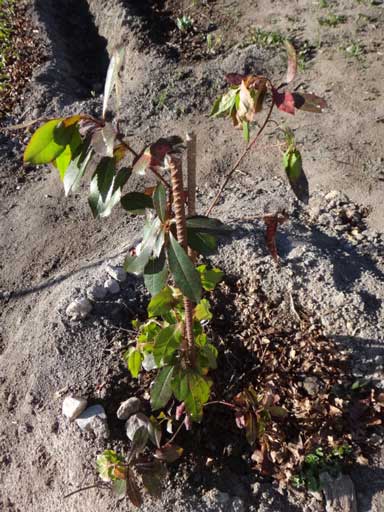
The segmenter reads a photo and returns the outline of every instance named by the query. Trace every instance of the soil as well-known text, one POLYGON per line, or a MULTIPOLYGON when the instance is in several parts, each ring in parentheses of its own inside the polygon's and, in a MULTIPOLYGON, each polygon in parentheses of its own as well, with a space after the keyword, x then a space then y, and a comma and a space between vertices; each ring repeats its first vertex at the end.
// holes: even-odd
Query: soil
MULTIPOLYGON (((242 137, 227 122, 207 118, 214 97, 225 88, 224 75, 228 72, 266 73, 278 79, 285 73, 285 55, 275 36, 268 39, 255 30, 290 36, 300 52, 303 70, 293 85, 325 97, 330 107, 321 115, 298 113, 294 118, 275 114, 274 119, 293 128, 302 151, 311 194, 309 206, 300 206, 293 196, 280 169, 280 154, 267 136, 242 165, 213 214, 235 227, 235 232, 211 261, 225 270, 230 287, 234 281, 252 282, 221 301, 224 323, 212 325, 216 342, 229 350, 236 370, 234 393, 239 390, 243 356, 245 368, 253 362, 243 336, 264 336, 261 319, 251 309, 261 310, 260 299, 286 329, 281 330, 281 341, 299 332, 291 305, 318 324, 321 337, 350 355, 350 376, 373 379, 377 386, 384 386, 384 246, 383 223, 384 159, 381 142, 384 135, 383 88, 384 79, 382 31, 384 4, 379 1, 290 2, 265 0, 176 2, 113 0, 37 0, 25 2, 26 16, 34 25, 45 63, 36 63, 30 83, 23 88, 3 122, 3 127, 39 117, 84 112, 100 116, 107 59, 116 45, 124 41, 127 51, 119 122, 138 148, 162 135, 181 134, 195 129, 198 139, 198 209, 203 213, 219 183, 243 148, 242 137), (259 215, 284 208, 289 214, 289 222, 282 226, 277 239, 281 263, 275 266, 264 244, 264 227, 259 215), (346 17, 334 27, 317 21, 331 12, 346 17), (177 27, 177 17, 189 15, 193 27, 182 33, 177 27)), ((85 198, 86 184, 73 196, 65 199, 58 177, 49 168, 22 166, 21 155, 30 133, 2 131, 0 135, 0 193, 1 197, 0 264, 0 409, 3 420, 0 429, 0 503, 5 511, 86 511, 125 510, 129 506, 103 491, 90 490, 63 500, 63 496, 76 488, 95 481, 94 459, 105 447, 126 446, 123 428, 114 418, 119 401, 134 392, 144 397, 145 381, 138 391, 120 357, 129 340, 130 320, 143 315, 147 299, 141 281, 130 276, 118 296, 98 303, 84 322, 70 322, 64 313, 67 305, 90 285, 105 282, 107 262, 121 263, 128 249, 139 241, 142 221, 116 209, 108 219, 93 222, 85 198), (105 406, 111 427, 111 439, 106 442, 83 433, 61 416, 62 397, 75 392, 105 406)), ((250 468, 250 451, 227 411, 212 410, 207 424, 222 431, 213 442, 203 426, 195 429, 189 442, 185 435, 186 456, 171 470, 161 501, 146 500, 143 510, 213 510, 308 511, 325 510, 322 496, 280 492, 272 482, 250 468), (207 456, 214 459, 213 468, 204 466, 207 456)), ((351 474, 357 490, 359 511, 381 511, 384 506, 382 431, 376 428, 377 448, 366 465, 355 466, 351 474)), ((217 394, 227 388, 216 374, 217 394)))

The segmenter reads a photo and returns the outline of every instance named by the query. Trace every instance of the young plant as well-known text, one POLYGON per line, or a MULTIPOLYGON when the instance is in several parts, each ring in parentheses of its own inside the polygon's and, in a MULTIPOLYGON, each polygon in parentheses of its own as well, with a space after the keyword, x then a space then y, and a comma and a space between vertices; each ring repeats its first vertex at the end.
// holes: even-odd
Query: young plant
MULTIPOLYGON (((218 237, 230 235, 231 229, 219 220, 209 216, 229 180, 243 159, 255 145, 268 123, 275 105, 282 112, 294 114, 296 109, 319 113, 325 105, 324 100, 312 94, 293 93, 281 89, 295 78, 298 57, 291 43, 285 42, 288 53, 288 69, 284 84, 276 86, 266 76, 230 74, 226 77, 230 86, 229 91, 217 99, 211 113, 213 117, 230 117, 235 127, 242 127, 247 146, 226 178, 205 215, 196 215, 195 206, 196 178, 195 160, 196 150, 194 137, 187 137, 188 187, 184 189, 182 167, 183 141, 179 136, 163 137, 139 151, 134 150, 119 129, 119 124, 107 120, 109 100, 114 89, 119 104, 120 74, 124 60, 124 49, 120 46, 113 54, 106 78, 101 119, 83 113, 47 120, 34 133, 24 152, 24 161, 33 164, 50 164, 59 172, 66 196, 77 189, 86 172, 92 171, 88 200, 94 218, 108 216, 117 203, 129 214, 145 216, 142 242, 126 257, 124 266, 127 272, 143 276, 146 286, 152 297, 148 306, 148 320, 142 323, 132 322, 138 333, 137 339, 124 356, 132 376, 137 377, 143 367, 157 372, 151 388, 151 407, 155 412, 170 405, 177 408, 173 419, 185 418, 172 438, 161 446, 158 421, 152 418, 147 428, 135 435, 131 450, 125 458, 109 450, 98 458, 98 468, 102 478, 111 482, 116 491, 126 493, 135 505, 140 502, 133 474, 140 471, 140 459, 148 438, 157 446, 156 457, 169 462, 181 454, 172 441, 183 424, 189 429, 192 422, 200 422, 211 393, 212 382, 207 373, 216 368, 217 350, 207 337, 205 326, 212 317, 209 302, 204 294, 213 290, 224 275, 219 269, 196 263, 199 256, 209 256, 217 250, 218 237), (122 193, 132 175, 152 178, 153 185, 122 193), (250 128, 256 116, 262 109, 268 97, 269 103, 267 115, 253 140, 249 141, 250 128)), ((238 421, 246 426, 250 442, 260 438, 261 432, 274 416, 283 414, 283 408, 276 406, 276 397, 267 394, 262 398, 251 388, 235 398, 238 421)), ((297 184, 303 175, 300 154, 296 147, 292 132, 285 130, 284 166, 291 184, 297 184)), ((153 481, 161 468, 146 461, 152 480, 148 485, 157 488, 153 481)), ((279 221, 278 216, 271 225, 269 240, 271 245, 279 221)), ((169 418, 164 412, 160 412, 158 419, 169 418)), ((16 128, 27 127, 34 123, 27 123, 16 128)))

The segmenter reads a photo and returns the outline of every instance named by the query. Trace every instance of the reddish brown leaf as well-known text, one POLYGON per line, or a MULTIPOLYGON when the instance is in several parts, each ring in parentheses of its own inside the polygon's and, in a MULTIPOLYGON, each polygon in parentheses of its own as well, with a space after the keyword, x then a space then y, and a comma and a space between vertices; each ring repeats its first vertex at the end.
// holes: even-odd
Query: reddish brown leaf
POLYGON ((295 108, 305 111, 315 113, 322 113, 323 109, 327 107, 326 101, 322 98, 314 94, 306 93, 298 93, 293 93, 294 104, 295 108))
POLYGON ((295 111, 295 106, 294 97, 291 92, 287 91, 281 93, 274 88, 273 87, 272 92, 274 101, 278 109, 284 112, 294 115, 295 111))
POLYGON ((142 504, 142 499, 140 491, 136 481, 135 476, 133 472, 130 468, 127 468, 127 479, 126 481, 127 485, 126 489, 127 495, 131 502, 135 507, 140 507, 142 504))
POLYGON ((156 450, 155 455, 156 458, 162 461, 164 461, 168 463, 172 463, 174 462, 182 456, 183 452, 183 448, 175 444, 167 444, 156 450))
POLYGON ((287 220, 287 216, 278 213, 276 214, 264 215, 264 221, 267 227, 266 232, 266 244, 269 250, 271 255, 275 262, 278 262, 279 258, 277 250, 276 242, 276 238, 277 228, 279 224, 281 224, 287 220))
POLYGON ((243 80, 246 79, 247 75, 243 75, 235 73, 230 73, 225 76, 225 80, 231 85, 240 85, 243 80))

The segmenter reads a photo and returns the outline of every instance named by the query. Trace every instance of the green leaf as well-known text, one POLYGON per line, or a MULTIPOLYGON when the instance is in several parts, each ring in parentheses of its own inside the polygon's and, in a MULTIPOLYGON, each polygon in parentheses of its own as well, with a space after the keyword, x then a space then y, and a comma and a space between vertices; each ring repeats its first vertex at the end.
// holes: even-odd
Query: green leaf
POLYGON ((146 287, 152 296, 156 295, 165 287, 168 275, 168 270, 166 264, 164 251, 163 250, 158 258, 150 258, 144 269, 144 282, 146 287))
POLYGON ((143 193, 135 192, 130 192, 123 196, 120 201, 123 208, 131 214, 136 215, 144 214, 146 208, 152 208, 154 207, 152 198, 147 195, 143 193))
POLYGON ((162 183, 158 183, 155 190, 153 194, 153 204, 156 210, 157 214, 163 223, 164 222, 166 221, 167 200, 165 187, 162 183))
POLYGON ((114 450, 106 450, 101 454, 97 456, 96 463, 97 470, 100 476, 103 481, 113 481, 124 475, 125 472, 124 467, 124 461, 123 457, 119 456, 114 450))
POLYGON ((193 230, 187 229, 187 235, 188 245, 196 252, 205 256, 209 256, 215 252, 217 248, 217 240, 215 236, 208 233, 200 233, 193 230))
POLYGON ((190 414, 192 420, 199 422, 201 421, 203 413, 203 405, 208 401, 210 394, 210 383, 202 376, 195 371, 179 369, 179 371, 175 373, 172 383, 172 389, 177 399, 184 402, 188 413, 190 414))
POLYGON ((121 190, 115 187, 116 172, 115 171, 115 162, 114 158, 107 157, 103 157, 100 161, 91 180, 89 198, 88 200, 93 214, 95 218, 100 217, 105 217, 109 215, 114 205, 120 200, 121 190))
POLYGON ((272 417, 276 417, 283 418, 287 416, 288 415, 288 411, 285 408, 277 406, 273 406, 268 408, 268 411, 272 417))
POLYGON ((298 199, 304 203, 308 205, 309 195, 309 190, 308 181, 303 170, 302 165, 302 160, 300 152, 295 148, 289 148, 283 155, 283 165, 287 175, 290 184, 293 191, 298 199))
POLYGON ((127 256, 125 260, 124 267, 127 272, 135 274, 142 274, 151 256, 154 249, 161 226, 159 218, 157 218, 151 223, 147 222, 145 229, 145 234, 140 248, 140 252, 138 256, 127 256))
POLYGON ((210 305, 208 300, 206 299, 202 299, 196 306, 194 311, 194 315, 197 320, 201 322, 204 321, 211 320, 212 318, 212 314, 210 310, 210 305))
POLYGON ((201 292, 200 276, 185 251, 171 233, 169 234, 170 244, 168 247, 168 258, 170 269, 176 284, 183 294, 195 303, 199 302, 201 298, 201 292))
POLYGON ((110 96, 112 92, 114 86, 117 85, 118 80, 118 76, 123 64, 125 55, 125 47, 122 45, 115 49, 111 58, 107 73, 104 90, 103 108, 102 115, 104 119, 106 114, 110 96))
POLYGON ((239 87, 229 89, 229 91, 218 98, 216 100, 211 111, 210 116, 215 117, 220 117, 229 116, 235 106, 236 102, 236 97, 239 87))
POLYGON ((243 121, 242 123, 243 137, 246 143, 248 143, 250 139, 250 135, 249 122, 247 121, 243 121))
POLYGON ((65 148, 63 152, 55 159, 54 164, 59 171, 61 179, 63 180, 66 172, 71 162, 79 152, 78 150, 82 143, 81 137, 77 127, 73 131, 72 137, 70 142, 65 148))
POLYGON ((211 218, 204 216, 195 216, 189 217, 186 221, 187 227, 189 230, 201 233, 206 233, 222 235, 228 235, 232 232, 232 228, 222 223, 219 219, 211 218))
POLYGON ((64 127, 60 125, 64 118, 57 118, 49 121, 36 130, 28 144, 24 152, 24 162, 28 162, 34 164, 44 164, 49 163, 56 159, 64 150, 71 138, 73 131, 73 126, 64 127))
POLYGON ((127 363, 128 367, 129 370, 132 376, 132 377, 137 378, 139 374, 141 369, 142 357, 141 353, 137 350, 132 348, 124 354, 124 357, 127 363))
POLYGON ((81 147, 78 148, 78 153, 71 161, 65 173, 63 180, 65 195, 68 196, 72 191, 76 191, 80 183, 80 181, 86 170, 91 160, 93 154, 92 150, 88 148, 88 145, 84 143, 81 147))
POLYGON ((159 332, 155 339, 153 350, 153 354, 157 365, 161 366, 167 363, 171 362, 174 354, 180 347, 182 337, 182 333, 179 326, 177 324, 173 324, 166 327, 159 332))
POLYGON ((162 289, 159 293, 152 298, 148 306, 148 317, 159 316, 169 311, 169 310, 175 302, 175 300, 173 296, 172 291, 169 287, 165 287, 167 288, 162 289))
POLYGON ((172 389, 171 385, 173 374, 173 366, 168 366, 163 368, 162 368, 157 376, 151 389, 151 406, 153 410, 156 410, 165 407, 172 395, 172 389))
POLYGON ((207 265, 200 265, 196 268, 200 275, 202 286, 206 291, 213 291, 216 286, 224 277, 224 272, 217 268, 207 270, 207 265))
POLYGON ((216 369, 217 367, 217 360, 218 352, 215 346, 209 343, 203 346, 200 352, 201 357, 202 355, 203 363, 202 367, 207 367, 212 369, 216 369))

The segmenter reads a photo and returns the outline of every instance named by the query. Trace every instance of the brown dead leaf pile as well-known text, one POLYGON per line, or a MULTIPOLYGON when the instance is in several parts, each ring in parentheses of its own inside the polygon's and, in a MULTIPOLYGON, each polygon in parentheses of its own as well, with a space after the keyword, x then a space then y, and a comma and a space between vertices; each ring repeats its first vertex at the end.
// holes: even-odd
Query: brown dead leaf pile
POLYGON ((323 334, 320 322, 297 305, 289 293, 279 304, 272 304, 261 292, 259 286, 239 281, 223 284, 216 294, 213 336, 218 335, 221 348, 218 369, 214 378, 217 399, 224 399, 236 404, 236 423, 240 428, 244 428, 247 439, 254 449, 252 458, 256 468, 264 475, 274 476, 282 485, 288 482, 301 465, 306 455, 318 447, 328 450, 347 444, 352 447, 355 460, 365 461, 371 452, 370 436, 384 421, 384 394, 370 386, 356 382, 352 375, 348 352, 323 334))

